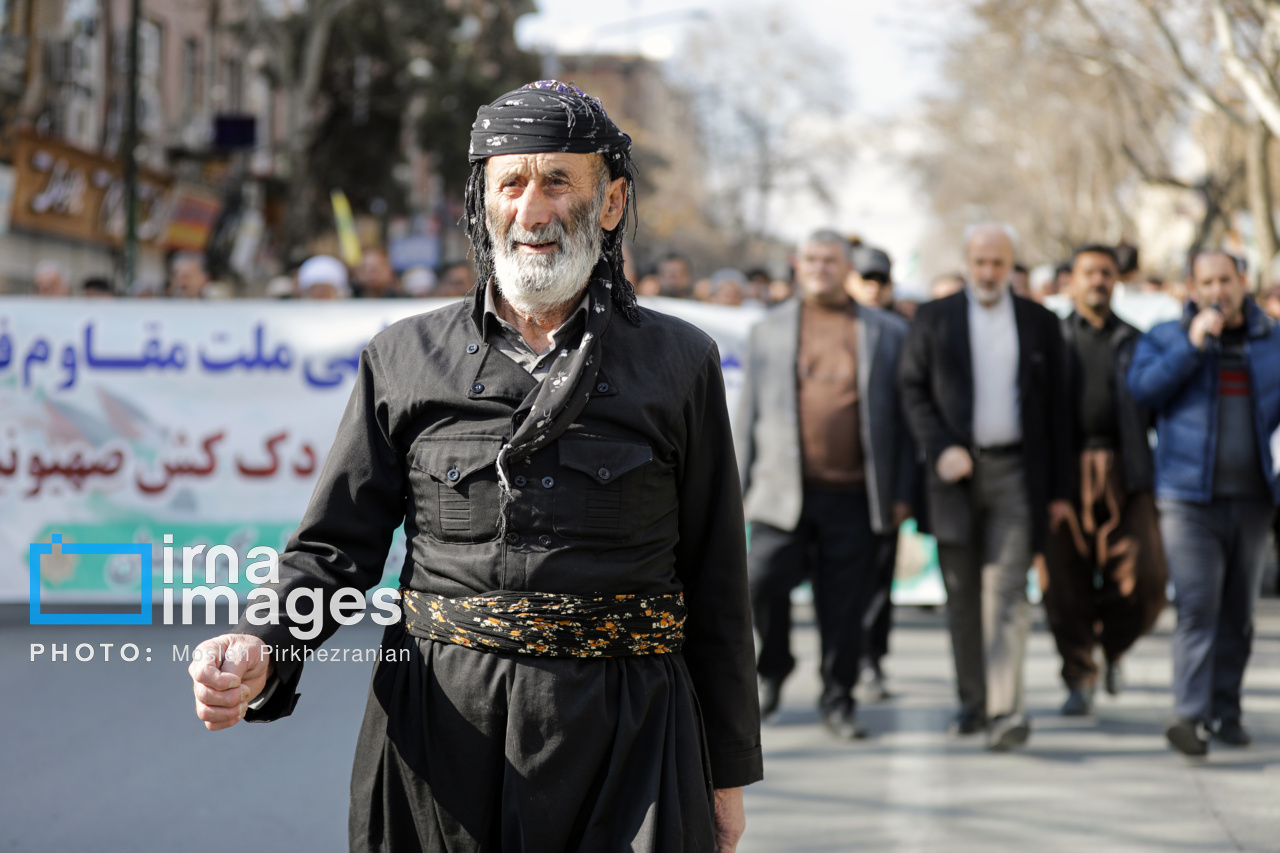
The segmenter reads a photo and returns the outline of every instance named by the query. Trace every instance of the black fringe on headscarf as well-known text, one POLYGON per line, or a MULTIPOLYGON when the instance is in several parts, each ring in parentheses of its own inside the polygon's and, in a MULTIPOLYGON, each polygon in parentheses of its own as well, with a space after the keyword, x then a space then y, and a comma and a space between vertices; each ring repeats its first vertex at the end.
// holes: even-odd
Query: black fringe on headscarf
MULTIPOLYGON (((640 326, 640 316, 633 285, 627 279, 624 272, 623 244, 629 223, 634 237, 636 229, 635 165, 629 153, 615 156, 603 155, 609 170, 609 181, 625 176, 627 199, 621 220, 612 231, 603 231, 601 253, 611 269, 613 286, 611 292, 616 309, 634 325, 640 326)), ((465 192, 464 227, 470 242, 477 271, 477 281, 482 287, 494 273, 494 249, 486 218, 485 169, 487 160, 473 161, 465 192)))

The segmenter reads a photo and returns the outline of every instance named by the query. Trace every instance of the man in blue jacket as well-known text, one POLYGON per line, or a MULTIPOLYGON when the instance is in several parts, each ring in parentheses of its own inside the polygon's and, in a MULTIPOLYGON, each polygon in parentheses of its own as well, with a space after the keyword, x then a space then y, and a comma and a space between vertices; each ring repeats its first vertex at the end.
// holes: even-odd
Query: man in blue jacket
POLYGON ((1211 729, 1223 743, 1242 747, 1251 741, 1241 722, 1241 686, 1252 643, 1254 606, 1258 597, 1269 525, 1280 493, 1269 439, 1280 423, 1280 330, 1247 294, 1241 262, 1223 251, 1193 253, 1189 263, 1191 303, 1182 319, 1157 325, 1138 343, 1127 379, 1134 400, 1157 412, 1156 488, 1170 573, 1175 587, 1178 618, 1173 641, 1175 717, 1164 732, 1170 743, 1186 755, 1205 755, 1211 729))

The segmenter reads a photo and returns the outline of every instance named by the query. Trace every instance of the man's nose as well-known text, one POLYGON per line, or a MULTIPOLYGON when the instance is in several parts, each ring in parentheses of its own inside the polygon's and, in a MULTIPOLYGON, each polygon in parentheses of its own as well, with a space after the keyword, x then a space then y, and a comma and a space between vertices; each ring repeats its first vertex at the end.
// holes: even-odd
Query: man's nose
POLYGON ((554 214, 551 201, 536 182, 531 182, 525 189, 516 205, 516 223, 528 230, 535 230, 548 224, 552 219, 554 214))

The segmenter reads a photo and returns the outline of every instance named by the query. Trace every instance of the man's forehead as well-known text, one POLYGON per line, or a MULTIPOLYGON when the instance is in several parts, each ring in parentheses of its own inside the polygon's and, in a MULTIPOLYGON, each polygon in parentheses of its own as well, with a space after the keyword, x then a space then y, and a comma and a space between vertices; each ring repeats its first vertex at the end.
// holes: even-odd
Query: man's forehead
POLYGON ((600 155, 587 153, 545 152, 539 153, 494 155, 487 159, 486 170, 488 175, 509 174, 527 175, 546 174, 557 172, 572 175, 589 173, 593 168, 600 155))
POLYGON ((1078 266, 1088 266, 1096 268, 1102 266, 1109 267, 1115 270, 1117 266, 1114 259, 1109 255, 1103 252, 1081 252, 1077 258, 1076 262, 1073 266, 1073 269, 1078 266))
POLYGON ((993 255, 1012 256, 1013 252, 1013 246, 1009 236, 1000 231, 995 229, 988 231, 981 231, 973 235, 968 246, 968 252, 969 256, 982 255, 989 256, 993 255))
POLYGON ((835 255, 842 259, 847 259, 847 253, 844 247, 837 243, 812 241, 805 243, 802 254, 806 256, 826 256, 835 255))
POLYGON ((1196 257, 1193 266, 1193 277, 1197 279, 1204 278, 1214 279, 1225 276, 1234 277, 1237 271, 1235 261, 1223 252, 1205 252, 1196 257))

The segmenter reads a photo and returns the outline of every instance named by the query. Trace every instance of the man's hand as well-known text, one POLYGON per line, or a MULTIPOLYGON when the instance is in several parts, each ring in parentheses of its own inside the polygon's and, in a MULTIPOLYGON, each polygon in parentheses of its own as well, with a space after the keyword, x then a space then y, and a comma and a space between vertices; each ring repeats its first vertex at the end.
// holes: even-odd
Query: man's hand
POLYGON ((1197 313, 1190 325, 1188 332, 1190 342, 1199 350, 1204 350, 1206 345, 1206 337, 1220 337, 1224 326, 1223 313, 1215 308, 1205 308, 1197 313))
POLYGON ((893 503, 893 525, 895 530, 908 520, 913 517, 913 509, 911 505, 907 503, 898 501, 893 503))
POLYGON ((734 853, 746 826, 742 787, 719 789, 714 790, 714 810, 717 853, 734 853))
POLYGON ((273 666, 270 646, 257 637, 245 634, 225 634, 205 641, 198 646, 189 667, 196 703, 196 715, 211 732, 234 726, 246 715, 248 704, 260 694, 272 672, 273 666))
POLYGON ((1052 501, 1049 505, 1049 525, 1051 531, 1056 531, 1062 524, 1067 522, 1073 515, 1073 509, 1070 501, 1060 499, 1052 501))
POLYGON ((954 445, 945 449, 939 458, 936 467, 937 474, 945 483, 954 483, 973 474, 973 462, 968 450, 958 445, 954 445))

